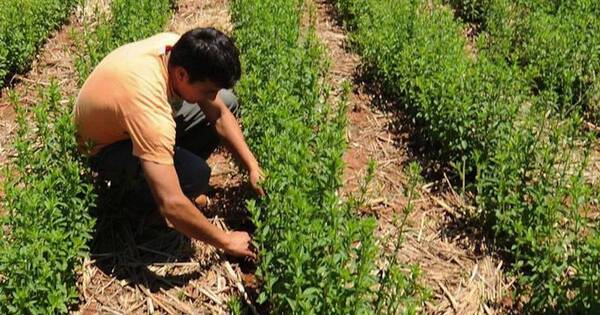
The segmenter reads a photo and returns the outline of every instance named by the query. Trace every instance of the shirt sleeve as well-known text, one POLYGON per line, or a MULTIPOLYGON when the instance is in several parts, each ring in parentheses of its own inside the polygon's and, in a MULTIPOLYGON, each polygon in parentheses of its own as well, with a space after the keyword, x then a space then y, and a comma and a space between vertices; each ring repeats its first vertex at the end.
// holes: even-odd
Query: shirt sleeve
POLYGON ((152 111, 139 111, 125 116, 125 127, 133 143, 133 155, 143 160, 154 162, 160 164, 173 165, 173 160, 175 141, 175 122, 171 116, 163 113, 152 111))

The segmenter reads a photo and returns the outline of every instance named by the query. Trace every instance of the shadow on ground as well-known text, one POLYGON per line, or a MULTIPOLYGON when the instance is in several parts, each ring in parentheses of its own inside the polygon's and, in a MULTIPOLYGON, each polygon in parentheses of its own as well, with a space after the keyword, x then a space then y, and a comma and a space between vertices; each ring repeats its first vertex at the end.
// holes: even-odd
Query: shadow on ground
MULTIPOLYGON (((202 272, 221 258, 211 246, 195 246, 191 239, 168 227, 157 209, 148 208, 140 209, 127 204, 128 194, 122 190, 99 185, 95 185, 99 196, 93 214, 97 221, 95 234, 90 242, 91 257, 102 272, 120 281, 124 280, 133 287, 139 285, 153 292, 184 286, 191 281, 202 277, 202 272), (198 261, 199 267, 183 274, 175 275, 161 275, 150 270, 147 266, 158 266, 176 263, 188 263, 198 261)), ((253 231, 253 227, 245 209, 245 200, 252 195, 244 184, 231 187, 214 187, 209 191, 210 205, 201 211, 216 225, 236 230, 253 231)), ((254 264, 223 255, 226 259, 233 263, 239 263, 244 273, 253 272, 255 268, 254 264)))

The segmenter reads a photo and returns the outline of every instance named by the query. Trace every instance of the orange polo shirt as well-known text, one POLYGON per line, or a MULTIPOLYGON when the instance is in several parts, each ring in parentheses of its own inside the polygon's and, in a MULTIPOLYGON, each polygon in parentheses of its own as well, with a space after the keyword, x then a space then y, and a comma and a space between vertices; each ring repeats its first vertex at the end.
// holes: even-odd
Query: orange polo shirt
POLYGON ((146 39, 119 47, 104 58, 92 72, 80 90, 74 109, 74 120, 77 127, 77 139, 80 150, 89 155, 94 155, 108 145, 122 140, 131 139, 133 144, 133 154, 141 159, 162 164, 173 164, 173 159, 175 140, 175 124, 171 103, 180 102, 169 88, 165 48, 175 44, 181 35, 171 33, 161 33, 146 39))

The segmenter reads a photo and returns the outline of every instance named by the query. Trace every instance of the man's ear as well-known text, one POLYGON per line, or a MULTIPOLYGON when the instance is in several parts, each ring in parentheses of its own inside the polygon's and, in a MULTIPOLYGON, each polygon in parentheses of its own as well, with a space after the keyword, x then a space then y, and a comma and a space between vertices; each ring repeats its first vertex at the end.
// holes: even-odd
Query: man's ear
POLYGON ((177 66, 175 69, 175 74, 177 81, 182 82, 188 82, 188 74, 186 70, 182 67, 177 66))

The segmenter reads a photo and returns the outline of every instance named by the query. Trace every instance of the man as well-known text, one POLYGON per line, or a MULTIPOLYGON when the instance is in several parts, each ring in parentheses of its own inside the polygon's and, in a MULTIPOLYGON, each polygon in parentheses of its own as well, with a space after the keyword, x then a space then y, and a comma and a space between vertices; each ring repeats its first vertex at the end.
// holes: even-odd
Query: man
POLYGON ((237 100, 230 90, 242 75, 238 52, 232 41, 224 34, 212 28, 195 28, 180 36, 172 33, 162 33, 149 38, 122 46, 105 57, 97 66, 83 85, 75 104, 74 116, 80 150, 91 156, 91 164, 101 177, 115 184, 135 183, 131 198, 140 202, 150 201, 148 206, 154 205, 170 225, 188 237, 195 238, 222 249, 230 255, 254 258, 250 236, 245 232, 225 232, 212 225, 191 201, 207 191, 210 169, 205 161, 221 141, 249 173, 250 184, 259 195, 264 194, 259 184, 263 174, 257 161, 248 147, 233 113, 237 111, 237 100))

